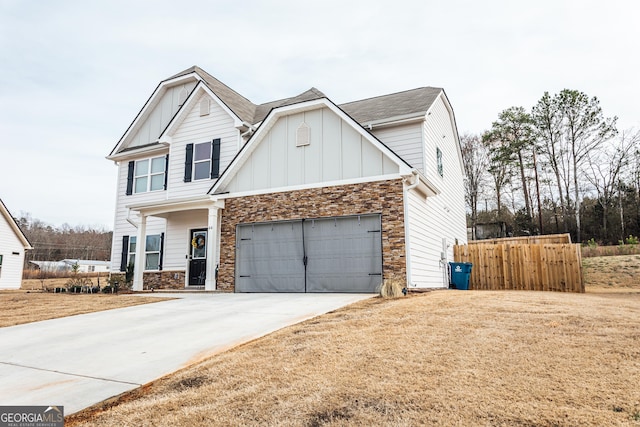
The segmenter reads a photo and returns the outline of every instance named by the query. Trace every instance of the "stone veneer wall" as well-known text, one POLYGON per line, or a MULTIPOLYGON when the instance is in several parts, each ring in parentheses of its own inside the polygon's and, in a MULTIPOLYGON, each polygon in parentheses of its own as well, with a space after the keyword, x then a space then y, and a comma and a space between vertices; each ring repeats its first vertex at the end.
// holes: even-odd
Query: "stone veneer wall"
POLYGON ((220 261, 217 289, 234 292, 235 265, 236 225, 244 223, 262 222, 376 213, 382 213, 383 278, 396 278, 406 282, 406 261, 403 198, 403 186, 402 179, 302 190, 226 199, 222 215, 220 261))
MULTIPOLYGON (((185 271, 159 271, 157 272, 143 272, 143 290, 148 290, 152 288, 157 289, 185 289, 185 271)), ((110 276, 115 280, 119 280, 120 284, 124 284, 125 280, 125 273, 114 273, 110 276)))

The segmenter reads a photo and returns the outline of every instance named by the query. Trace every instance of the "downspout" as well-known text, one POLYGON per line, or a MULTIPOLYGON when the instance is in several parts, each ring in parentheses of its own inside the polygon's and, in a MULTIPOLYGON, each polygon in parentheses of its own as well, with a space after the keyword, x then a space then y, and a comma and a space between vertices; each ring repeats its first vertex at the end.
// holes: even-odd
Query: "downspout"
POLYGON ((406 264, 406 278, 407 282, 406 287, 414 286, 411 282, 411 268, 410 245, 409 219, 408 198, 409 192, 418 186, 420 181, 417 170, 413 169, 411 172, 414 178, 412 183, 408 184, 409 180, 409 176, 403 179, 403 197, 404 221, 406 264))

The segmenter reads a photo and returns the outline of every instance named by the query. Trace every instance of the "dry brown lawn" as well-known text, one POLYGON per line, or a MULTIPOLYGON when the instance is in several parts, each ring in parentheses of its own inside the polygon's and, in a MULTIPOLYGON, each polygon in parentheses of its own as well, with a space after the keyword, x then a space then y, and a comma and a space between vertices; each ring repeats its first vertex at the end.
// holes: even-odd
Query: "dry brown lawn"
MULTIPOLYGON (((437 291, 394 300, 370 299, 285 329, 223 353, 125 395, 68 417, 66 426, 159 426, 266 425, 271 426, 370 425, 505 426, 640 426, 640 286, 622 287, 614 284, 588 288, 586 295, 519 291, 437 291), (621 288, 622 292, 603 292, 621 288)), ((594 270, 604 270, 598 263, 594 270)))
POLYGON ((132 295, 102 294, 61 294, 25 291, 0 291, 0 327, 10 326, 44 320, 117 308, 132 306, 160 301, 162 298, 136 296, 132 295))

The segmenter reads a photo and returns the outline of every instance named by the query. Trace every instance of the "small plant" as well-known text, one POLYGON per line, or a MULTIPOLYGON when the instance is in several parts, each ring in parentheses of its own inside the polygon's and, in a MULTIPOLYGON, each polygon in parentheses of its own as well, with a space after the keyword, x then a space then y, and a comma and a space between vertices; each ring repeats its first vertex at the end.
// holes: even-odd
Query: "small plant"
POLYGON ((597 248, 598 246, 598 244, 593 237, 586 242, 586 245, 590 248, 597 248))
POLYGON ((134 275, 134 265, 131 261, 127 266, 126 268, 125 277, 125 283, 127 288, 130 289, 132 286, 134 275))
POLYGON ((634 410, 630 415, 630 419, 634 421, 640 421, 640 410, 634 410))
POLYGON ((630 245, 634 246, 639 244, 639 238, 636 236, 630 235, 625 239, 625 243, 628 245, 630 245))
POLYGON ((398 298, 404 296, 406 293, 405 283, 398 279, 385 279, 378 289, 379 293, 382 298, 398 298))

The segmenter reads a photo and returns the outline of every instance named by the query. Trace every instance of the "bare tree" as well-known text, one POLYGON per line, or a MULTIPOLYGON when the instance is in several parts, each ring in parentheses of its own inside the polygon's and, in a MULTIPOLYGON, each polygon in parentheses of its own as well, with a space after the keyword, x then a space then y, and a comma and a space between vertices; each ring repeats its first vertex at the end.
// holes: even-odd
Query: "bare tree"
POLYGON ((559 108, 563 117, 563 136, 566 140, 569 151, 570 163, 573 181, 577 241, 581 242, 581 217, 580 213, 581 195, 579 181, 579 177, 585 162, 593 149, 594 149, 617 133, 615 126, 617 118, 605 118, 599 104, 599 100, 595 97, 589 99, 587 95, 579 91, 566 89, 556 95, 559 108))
POLYGON ((615 206, 616 190, 618 193, 618 206, 620 210, 621 220, 621 239, 624 239, 624 215, 622 210, 621 177, 625 167, 629 165, 630 155, 637 146, 640 141, 640 133, 631 134, 623 132, 621 136, 616 140, 608 141, 587 157, 589 168, 585 174, 586 178, 593 186, 596 191, 598 204, 602 207, 603 211, 602 220, 603 235, 606 240, 608 237, 608 228, 609 208, 615 206))
POLYGON ((471 217, 472 239, 476 239, 476 231, 478 203, 481 190, 486 180, 487 169, 489 164, 486 146, 482 143, 482 139, 478 135, 464 134, 460 138, 460 142, 464 169, 466 174, 465 185, 465 197, 471 212, 471 217))

